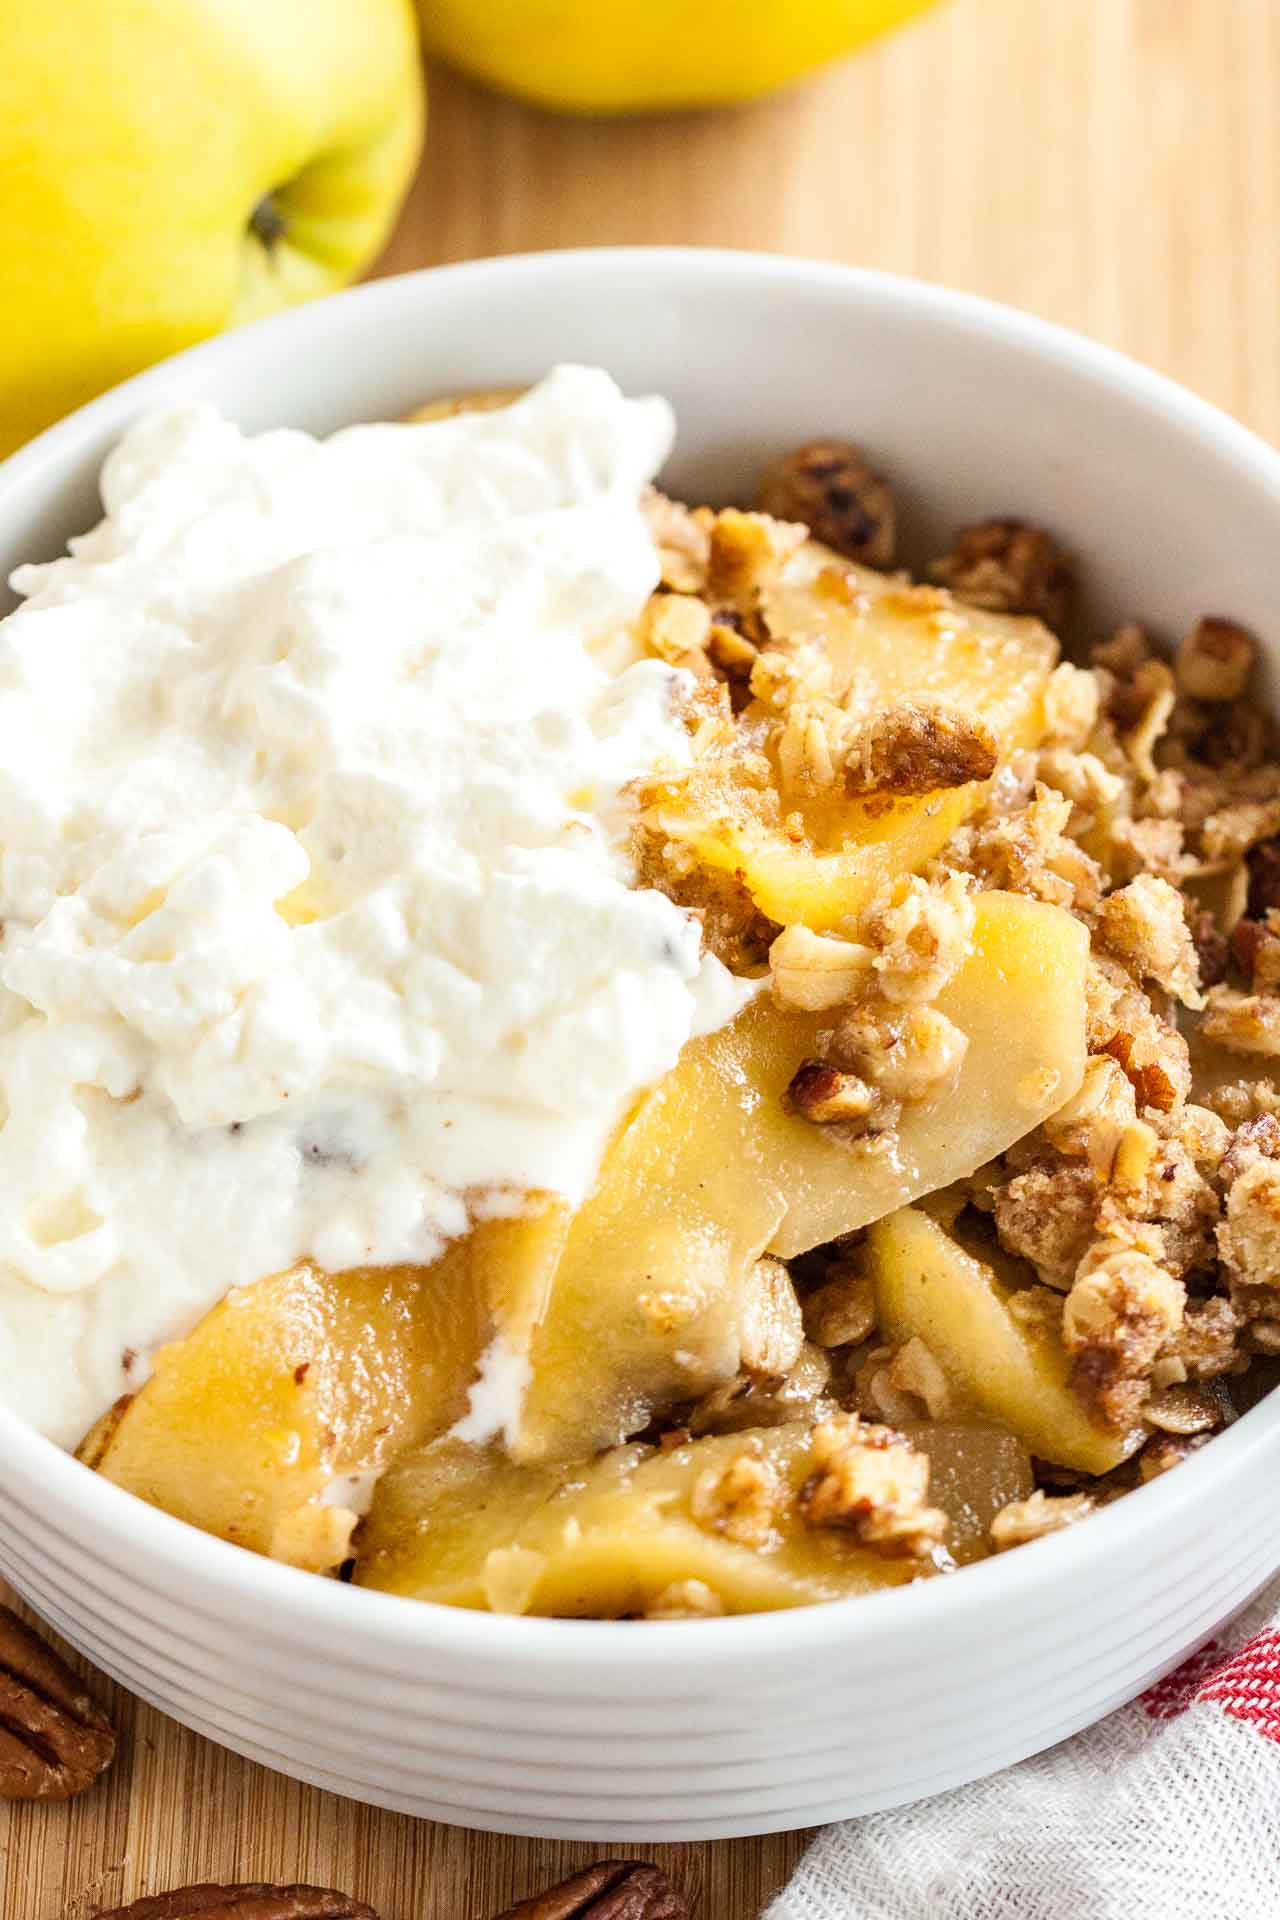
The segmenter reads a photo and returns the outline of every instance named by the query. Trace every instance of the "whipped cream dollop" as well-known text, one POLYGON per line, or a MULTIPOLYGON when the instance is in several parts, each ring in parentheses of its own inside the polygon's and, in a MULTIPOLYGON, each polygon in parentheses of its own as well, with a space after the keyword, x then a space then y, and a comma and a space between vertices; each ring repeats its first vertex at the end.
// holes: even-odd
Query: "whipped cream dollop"
POLYGON ((626 849, 629 781, 687 757, 682 675, 651 659, 618 666, 617 638, 657 583, 658 566, 639 500, 670 448, 673 420, 662 400, 627 400, 603 372, 564 366, 508 409, 423 424, 358 426, 321 441, 291 430, 248 437, 206 405, 143 418, 105 462, 102 522, 53 564, 20 568, 12 583, 26 601, 0 629, 0 1397, 53 1438, 71 1444, 133 1378, 155 1344, 182 1334, 226 1292, 308 1257, 328 1268, 430 1260, 473 1219, 537 1188, 585 1198, 611 1133, 638 1091, 670 1069, 686 1039, 733 1016, 748 991, 701 951, 698 927, 660 893, 636 888, 626 849))

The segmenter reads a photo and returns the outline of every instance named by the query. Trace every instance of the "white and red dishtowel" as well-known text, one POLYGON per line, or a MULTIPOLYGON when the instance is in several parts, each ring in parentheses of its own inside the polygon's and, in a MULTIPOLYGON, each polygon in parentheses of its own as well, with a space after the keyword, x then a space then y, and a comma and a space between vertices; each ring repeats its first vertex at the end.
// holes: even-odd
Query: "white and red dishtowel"
POLYGON ((1280 1586, 1273 1586, 1234 1623, 1153 1689, 1093 1728, 989 1779, 916 1805, 830 1827, 819 1836, 764 1920, 1280 1920, 1280 1586))

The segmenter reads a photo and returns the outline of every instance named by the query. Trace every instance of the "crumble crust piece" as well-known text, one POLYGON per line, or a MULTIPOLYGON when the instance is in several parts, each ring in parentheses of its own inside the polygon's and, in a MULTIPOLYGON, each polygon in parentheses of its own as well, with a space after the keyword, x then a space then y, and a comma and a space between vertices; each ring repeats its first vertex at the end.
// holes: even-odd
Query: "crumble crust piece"
POLYGON ((994 518, 961 529, 951 550, 930 564, 929 577, 954 591, 958 597, 991 611, 1037 616, 1054 631, 1062 630, 1069 620, 1074 596, 1074 566, 1069 556, 1044 529, 1014 518, 994 518))
POLYGON ((810 1451, 810 1472, 799 1493, 800 1510, 810 1527, 844 1529, 860 1544, 889 1557, 924 1558, 945 1539, 946 1517, 927 1503, 930 1463, 902 1434, 889 1427, 864 1422, 858 1414, 840 1414, 814 1428, 810 1451))

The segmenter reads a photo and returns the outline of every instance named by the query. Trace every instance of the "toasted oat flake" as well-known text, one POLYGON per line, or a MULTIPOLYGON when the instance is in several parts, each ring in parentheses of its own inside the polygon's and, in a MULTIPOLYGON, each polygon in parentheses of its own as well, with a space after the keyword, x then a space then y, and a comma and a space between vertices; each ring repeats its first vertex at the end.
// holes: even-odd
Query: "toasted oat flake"
POLYGON ((1094 1510, 1094 1502, 1084 1494, 1073 1494, 1054 1498, 1039 1489, 1025 1500, 1010 1503, 997 1514, 991 1523, 990 1536, 992 1547, 998 1553, 1063 1530, 1085 1518, 1094 1510))

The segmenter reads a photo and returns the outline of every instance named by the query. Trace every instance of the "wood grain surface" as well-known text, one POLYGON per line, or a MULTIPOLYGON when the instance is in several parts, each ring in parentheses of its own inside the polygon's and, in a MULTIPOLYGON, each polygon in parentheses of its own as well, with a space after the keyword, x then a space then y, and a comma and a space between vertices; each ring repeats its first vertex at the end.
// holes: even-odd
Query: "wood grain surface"
MULTIPOLYGON (((1102 338, 1173 374, 1272 438, 1280 439, 1280 16, 1277 0, 953 0, 934 15, 793 93, 738 112, 621 123, 557 122, 487 95, 446 73, 434 73, 425 165, 380 272, 496 252, 597 243, 708 243, 809 254, 914 273, 1007 300, 1102 338)), ((238 1761, 144 1708, 122 1700, 123 1757, 102 1787, 72 1807, 0 1809, 0 1920, 87 1920, 99 1907, 197 1879, 299 1879, 339 1886, 375 1903, 386 1920, 480 1920, 607 1849, 470 1835, 345 1803, 238 1761)), ((651 1851, 687 1882, 702 1920, 752 1920, 799 1853, 802 1835, 651 1851)))

